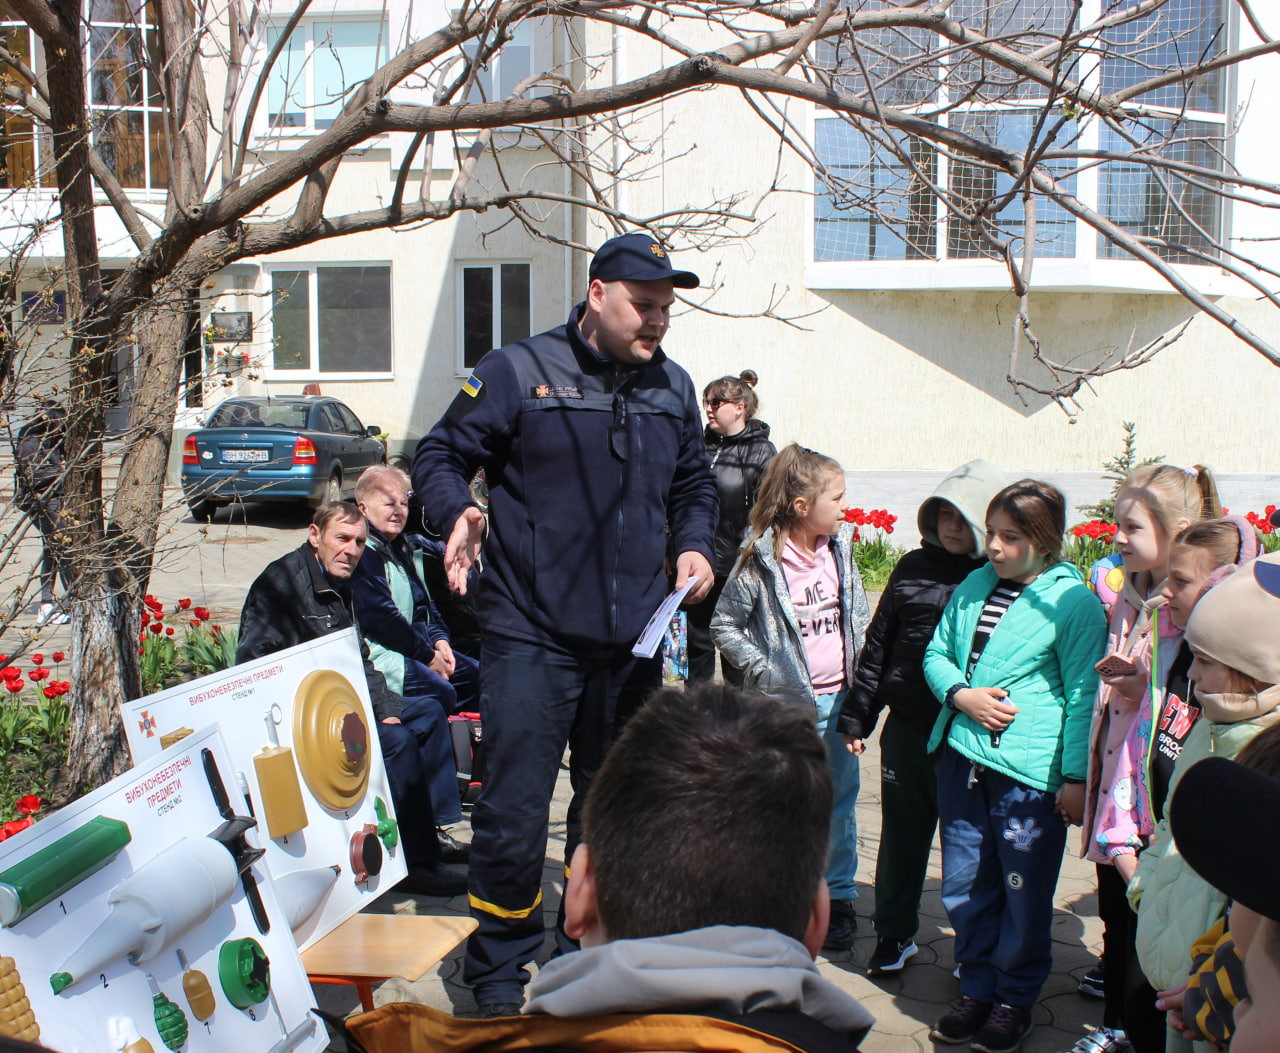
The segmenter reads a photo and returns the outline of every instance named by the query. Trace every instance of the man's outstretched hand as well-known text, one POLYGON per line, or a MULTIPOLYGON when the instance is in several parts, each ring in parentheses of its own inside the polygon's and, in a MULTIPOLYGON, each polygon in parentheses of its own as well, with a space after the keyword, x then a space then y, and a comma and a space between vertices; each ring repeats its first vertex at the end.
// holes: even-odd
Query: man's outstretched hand
POLYGON ((461 595, 466 595, 468 572, 478 559, 485 528, 485 516, 476 506, 468 506, 458 518, 447 542, 444 560, 450 588, 461 595))

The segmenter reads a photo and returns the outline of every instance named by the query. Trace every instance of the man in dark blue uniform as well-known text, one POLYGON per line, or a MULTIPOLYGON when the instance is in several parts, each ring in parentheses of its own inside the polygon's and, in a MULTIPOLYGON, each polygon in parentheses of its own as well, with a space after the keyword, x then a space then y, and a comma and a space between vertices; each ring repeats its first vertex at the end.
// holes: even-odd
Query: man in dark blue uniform
MULTIPOLYGON (((566 325, 487 354, 439 422, 419 445, 412 478, 429 517, 449 538, 445 558, 452 588, 462 593, 487 525, 467 485, 482 466, 490 488, 489 534, 477 596, 482 635, 481 707, 487 778, 473 813, 469 900, 480 927, 468 943, 465 971, 482 1016, 518 1013, 528 971, 542 944, 541 882, 551 798, 565 745, 570 745, 573 798, 568 812, 565 858, 569 860, 580 839, 580 805, 612 738, 615 721, 626 717, 660 681, 658 661, 634 659, 630 649, 666 591, 664 526, 670 525, 677 587, 696 577, 688 602, 700 600, 711 588, 718 492, 703 444, 696 391, 688 375, 661 351, 675 288, 695 288, 697 275, 673 269, 664 248, 644 234, 629 234, 607 241, 592 259, 586 301, 575 307, 566 325)), ((562 948, 573 945, 558 931, 562 948)))

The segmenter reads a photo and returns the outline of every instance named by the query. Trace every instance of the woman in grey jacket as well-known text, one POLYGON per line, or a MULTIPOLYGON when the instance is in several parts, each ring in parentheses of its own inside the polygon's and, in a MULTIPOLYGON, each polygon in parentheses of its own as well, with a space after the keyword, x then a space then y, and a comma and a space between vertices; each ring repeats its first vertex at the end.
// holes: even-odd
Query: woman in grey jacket
POLYGON ((724 656, 744 673, 744 687, 774 696, 795 698, 812 705, 817 727, 826 744, 834 788, 831 853, 827 874, 832 910, 826 948, 848 949, 855 929, 856 821, 854 811, 860 782, 857 758, 846 752, 835 725, 870 619, 867 598, 853 556, 854 527, 845 522, 844 475, 837 461, 792 443, 775 457, 764 477, 751 517, 752 531, 718 603, 711 624, 712 638, 724 656))

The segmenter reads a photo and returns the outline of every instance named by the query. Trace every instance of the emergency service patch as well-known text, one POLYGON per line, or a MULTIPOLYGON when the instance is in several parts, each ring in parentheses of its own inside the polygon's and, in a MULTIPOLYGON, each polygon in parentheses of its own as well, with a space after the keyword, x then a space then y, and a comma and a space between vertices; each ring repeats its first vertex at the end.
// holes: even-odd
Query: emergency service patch
POLYGON ((582 399, 584 397, 579 387, 572 385, 558 385, 540 384, 533 387, 531 397, 538 398, 582 399))
POLYGON ((472 410, 481 404, 487 396, 487 388, 482 379, 472 375, 464 383, 445 413, 445 419, 452 424, 456 424, 472 410))

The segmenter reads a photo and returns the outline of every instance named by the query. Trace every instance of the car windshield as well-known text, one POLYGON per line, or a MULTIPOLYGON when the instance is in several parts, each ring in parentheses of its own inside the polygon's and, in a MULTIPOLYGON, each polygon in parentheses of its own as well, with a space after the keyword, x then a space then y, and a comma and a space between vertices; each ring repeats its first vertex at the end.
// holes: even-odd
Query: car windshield
POLYGON ((211 428, 223 428, 276 426, 299 430, 306 430, 310 407, 309 403, 277 401, 268 403, 228 401, 219 406, 211 418, 207 426, 211 428))

